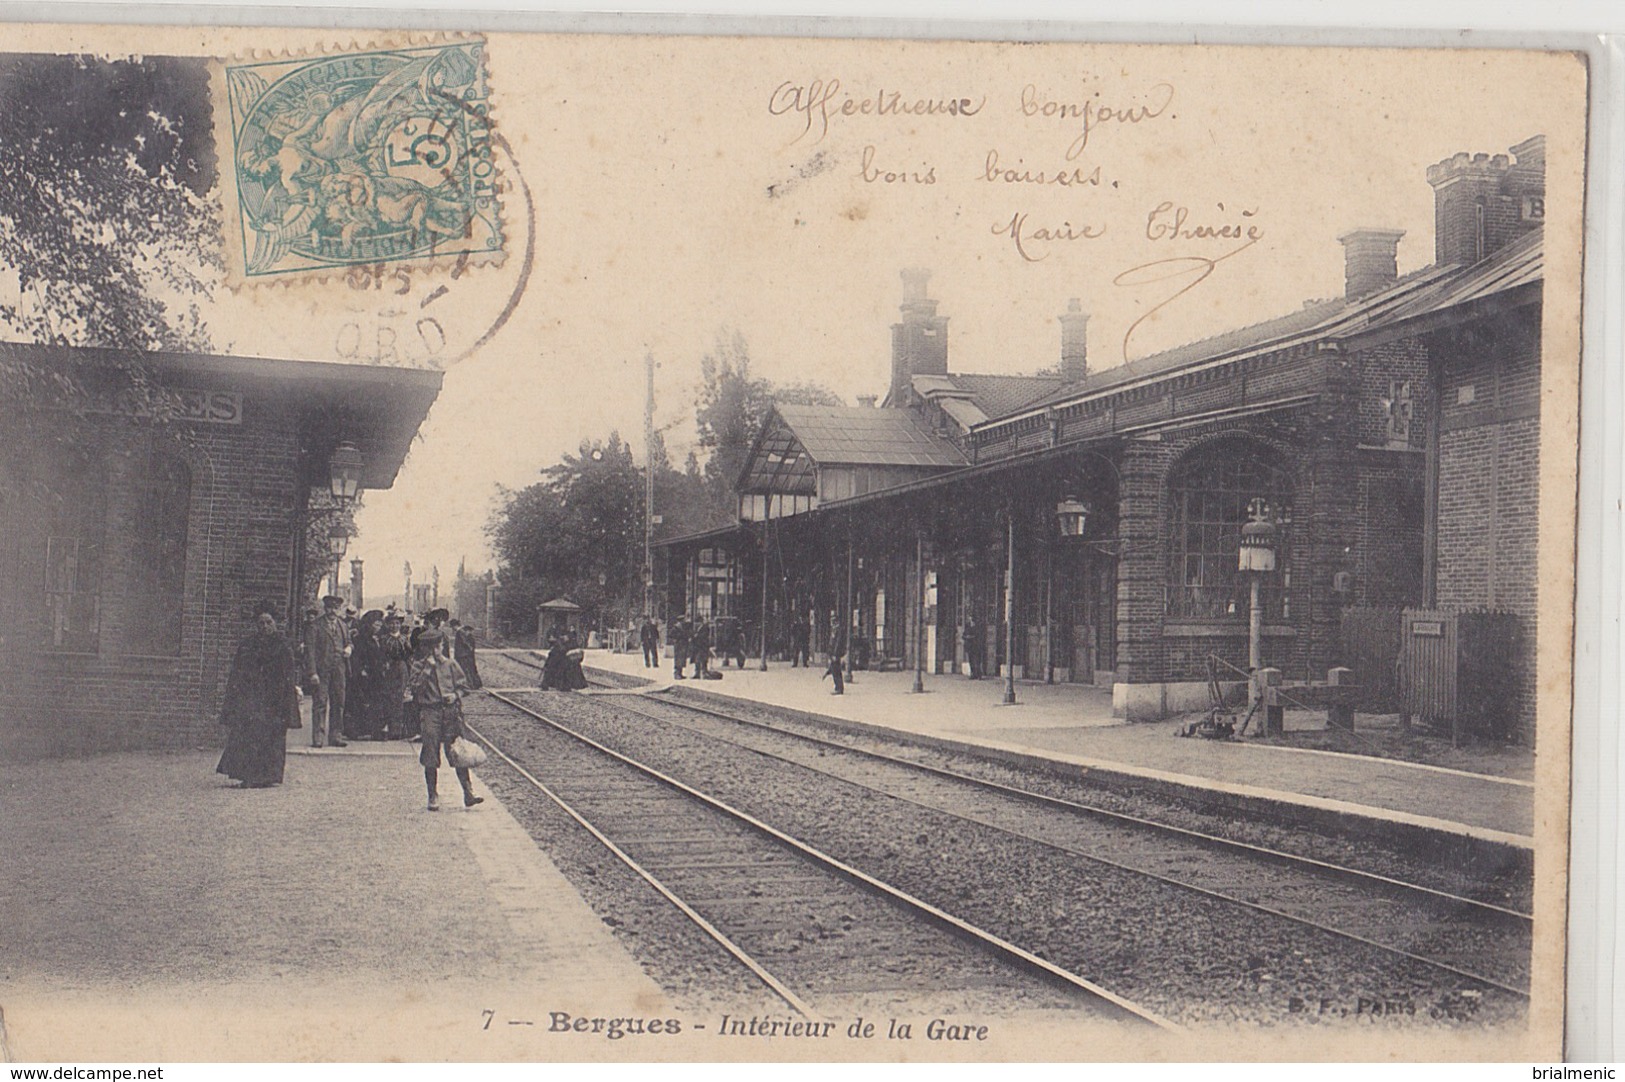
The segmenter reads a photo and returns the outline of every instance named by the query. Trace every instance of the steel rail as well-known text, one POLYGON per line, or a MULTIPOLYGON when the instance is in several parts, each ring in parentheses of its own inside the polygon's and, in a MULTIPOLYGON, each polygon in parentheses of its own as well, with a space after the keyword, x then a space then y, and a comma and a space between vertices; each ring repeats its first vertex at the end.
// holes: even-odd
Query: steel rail
MULTIPOLYGON (((785 728, 757 719, 745 718, 707 706, 671 699, 656 699, 673 706, 901 766, 1001 792, 1011 796, 1097 818, 1175 836, 1210 848, 1231 850, 1273 863, 1310 869, 1334 878, 1353 880, 1399 894, 1415 894, 1449 907, 1469 909, 1527 925, 1532 923, 1532 915, 1519 910, 1371 872, 1120 812, 1096 807, 1014 786, 785 728)), ((519 664, 539 668, 532 661, 506 654, 502 656, 519 664)), ((774 709, 770 704, 758 704, 761 709, 774 709)))
MULTIPOLYGON (((1417 894, 1448 906, 1471 909, 1524 924, 1532 923, 1532 915, 1519 910, 1371 872, 1128 814, 1100 808, 852 745, 696 704, 666 698, 656 699, 646 694, 646 698, 684 709, 776 733, 990 789, 1033 802, 1059 807, 1089 816, 1127 824, 1180 837, 1208 847, 1233 850, 1276 863, 1310 868, 1337 878, 1353 879, 1398 893, 1417 894)), ((771 704, 756 704, 764 709, 772 709, 771 704)))
MULTIPOLYGON (((822 768, 735 741, 713 733, 705 733, 622 702, 619 706, 645 718, 667 724, 831 778, 854 787, 958 819, 1073 856, 1256 912, 1262 913, 1321 932, 1529 1000, 1529 990, 1339 928, 1269 906, 1124 863, 1030 834, 844 777, 822 768)), ((784 730, 770 724, 735 717, 690 704, 659 700, 667 705, 688 709, 864 756, 1001 793, 1087 811, 1095 811, 1084 806, 987 781, 784 730)))
MULTIPOLYGON (((1120 1017, 1175 1032, 1183 1028, 1154 1012, 871 875, 828 854, 724 802, 609 747, 501 693, 491 691, 491 697, 660 782, 786 846, 843 877, 904 906, 965 937, 1022 968, 1032 970, 1114 1009, 1120 1017)), ((523 771, 487 737, 475 731, 477 737, 510 764, 523 771)), ((622 860, 633 863, 616 849, 622 860)), ((594 835, 609 844, 596 830, 594 835)))
MULTIPOLYGON (((507 754, 490 738, 465 721, 465 729, 552 801, 615 856, 754 974, 768 988, 804 1017, 818 1019, 817 1013, 729 938, 626 852, 581 813, 507 754)), ((541 717, 498 692, 492 691, 490 696, 535 717, 541 717)))

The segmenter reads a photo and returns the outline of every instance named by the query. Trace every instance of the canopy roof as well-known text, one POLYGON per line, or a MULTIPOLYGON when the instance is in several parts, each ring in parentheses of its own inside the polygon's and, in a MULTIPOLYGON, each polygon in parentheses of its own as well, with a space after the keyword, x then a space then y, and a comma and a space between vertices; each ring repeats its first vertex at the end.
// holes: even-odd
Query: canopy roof
POLYGON ((1091 375, 1085 381, 1070 384, 1004 417, 995 416, 977 428, 980 435, 1053 406, 1060 407, 1113 393, 1132 386, 1152 383, 1197 369, 1308 343, 1346 341, 1358 344, 1386 333, 1390 338, 1417 332, 1420 324, 1470 318, 1487 304, 1537 301, 1543 273, 1543 232, 1536 228, 1474 265, 1434 264, 1399 278, 1395 283, 1367 297, 1309 302, 1299 311, 1174 348, 1091 375))
POLYGON ((581 607, 567 598, 559 597, 548 601, 540 605, 539 609, 543 611, 570 612, 581 612, 581 607))
POLYGON ((304 482, 325 485, 327 464, 337 443, 345 441, 355 444, 363 455, 362 487, 369 489, 390 488, 442 386, 441 371, 378 365, 363 365, 225 355, 148 352, 10 342, 0 342, 0 358, 41 366, 70 375, 91 388, 97 381, 134 368, 144 369, 166 386, 191 390, 239 392, 259 400, 286 403, 298 410, 304 482))
POLYGON ((966 459, 954 443, 932 432, 911 411, 863 406, 855 407, 778 404, 766 420, 739 480, 739 491, 813 494, 816 490, 815 468, 821 466, 894 466, 940 469, 964 466, 966 459))

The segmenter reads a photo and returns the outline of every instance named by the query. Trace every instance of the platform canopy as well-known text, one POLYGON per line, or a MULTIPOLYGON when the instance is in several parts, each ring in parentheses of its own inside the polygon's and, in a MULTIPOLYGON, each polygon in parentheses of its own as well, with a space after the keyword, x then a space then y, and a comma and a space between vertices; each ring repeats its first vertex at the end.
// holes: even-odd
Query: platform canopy
POLYGON ((777 404, 762 426, 736 482, 740 497, 739 519, 747 522, 783 517, 815 510, 821 502, 843 498, 964 466, 967 460, 953 443, 931 431, 908 409, 777 404))
POLYGON ((548 601, 540 605, 539 610, 547 612, 576 613, 582 611, 580 606, 567 598, 560 597, 548 601))
POLYGON ((243 414, 286 408, 299 432, 301 481, 325 488, 332 454, 341 441, 354 445, 361 454, 361 487, 371 490, 390 488, 442 386, 443 374, 437 370, 225 355, 151 352, 0 342, 0 362, 22 363, 74 379, 88 413, 129 413, 137 409, 121 397, 123 386, 136 376, 168 387, 178 422, 237 430, 254 419, 243 414))

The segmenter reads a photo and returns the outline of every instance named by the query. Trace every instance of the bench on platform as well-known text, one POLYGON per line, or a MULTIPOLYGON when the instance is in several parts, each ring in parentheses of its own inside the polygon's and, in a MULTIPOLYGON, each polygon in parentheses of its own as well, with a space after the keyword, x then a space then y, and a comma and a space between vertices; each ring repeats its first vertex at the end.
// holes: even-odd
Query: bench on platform
POLYGON ((1354 708, 1358 691, 1351 668, 1335 667, 1329 670, 1327 681, 1283 682, 1279 669, 1265 668, 1257 673, 1262 683, 1262 704, 1265 711, 1264 732, 1275 735, 1284 732, 1284 709, 1288 706, 1312 708, 1326 707, 1329 728, 1354 731, 1354 708))

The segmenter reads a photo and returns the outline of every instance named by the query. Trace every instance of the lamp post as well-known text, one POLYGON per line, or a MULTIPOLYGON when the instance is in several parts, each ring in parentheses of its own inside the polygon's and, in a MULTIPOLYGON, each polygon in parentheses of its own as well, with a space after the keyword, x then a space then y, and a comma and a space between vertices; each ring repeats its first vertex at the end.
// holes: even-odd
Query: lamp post
POLYGON ((348 545, 349 535, 345 528, 340 525, 335 525, 329 531, 328 539, 329 543, 329 553, 332 557, 334 566, 333 575, 333 591, 336 595, 339 591, 341 568, 343 558, 348 545))
POLYGON ((1250 588, 1248 664, 1252 679, 1252 703, 1256 707, 1263 694, 1262 683, 1259 674, 1262 667, 1262 622, 1261 587, 1263 577, 1275 570, 1277 529, 1271 518, 1269 504, 1262 498, 1253 498, 1248 507, 1250 520, 1242 525, 1238 554, 1238 569, 1249 577, 1250 588))
POLYGON ((912 693, 923 693, 925 689, 923 683, 925 642, 926 638, 924 625, 926 609, 926 578, 924 566, 924 555, 923 532, 917 532, 916 543, 917 600, 915 624, 914 649, 916 660, 912 693))
POLYGON ((1006 505, 1007 527, 1007 554, 1003 611, 1005 627, 1004 655, 1005 675, 1002 705, 1016 705, 1013 656, 1014 634, 1013 622, 1014 614, 1013 600, 1015 557, 1014 553, 1015 531, 1015 518, 1013 505, 1006 505))
POLYGON ((768 625, 769 613, 768 594, 769 572, 769 553, 768 522, 764 520, 762 524, 761 542, 762 558, 762 571, 760 587, 761 596, 760 601, 760 671, 764 672, 768 671, 768 625))
POLYGON ((346 506, 356 498, 361 486, 364 459, 359 447, 348 441, 338 443, 330 459, 330 491, 335 500, 342 506, 346 506))

